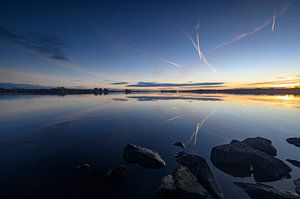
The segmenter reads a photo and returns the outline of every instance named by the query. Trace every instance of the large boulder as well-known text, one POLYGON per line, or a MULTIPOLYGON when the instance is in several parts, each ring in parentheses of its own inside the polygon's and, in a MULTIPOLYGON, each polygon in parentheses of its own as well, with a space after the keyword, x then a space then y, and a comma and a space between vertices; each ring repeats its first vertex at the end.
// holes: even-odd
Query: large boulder
POLYGON ((160 198, 181 199, 203 199, 208 197, 208 193, 202 185, 200 185, 197 179, 187 167, 183 166, 178 166, 172 173, 172 174, 167 176, 163 178, 159 189, 158 189, 157 193, 160 198))
POLYGON ((286 140, 288 143, 298 147, 300 147, 300 138, 292 137, 293 138, 289 138, 286 140))
POLYGON ((126 145, 123 150, 123 156, 126 161, 130 163, 137 163, 143 167, 145 168, 154 169, 158 169, 163 167, 167 164, 165 162, 158 153, 149 149, 145 148, 144 148, 130 143, 126 145))
POLYGON ((285 191, 279 190, 271 186, 259 183, 254 184, 241 182, 234 182, 234 184, 235 184, 241 188, 253 199, 298 199, 300 198, 298 194, 294 192, 289 191, 285 191))
POLYGON ((176 159, 177 163, 178 163, 185 166, 190 169, 194 176, 196 176, 196 177, 200 184, 216 198, 221 199, 223 196, 219 186, 216 182, 216 181, 212 172, 204 158, 203 158, 199 156, 182 152, 182 153, 177 156, 176 159))
POLYGON ((126 181, 128 174, 128 170, 126 166, 122 165, 118 166, 117 166, 108 171, 107 174, 108 179, 115 182, 118 182, 122 183, 122 182, 126 181))
POLYGON ((261 151, 255 149, 251 147, 243 142, 234 141, 229 144, 222 145, 214 147, 211 152, 211 160, 214 165, 221 170, 233 176, 244 177, 251 176, 252 172, 253 173, 255 180, 259 182, 266 182, 278 180, 285 177, 290 177, 288 172, 291 172, 291 168, 282 161, 261 151))
POLYGON ((242 142, 250 146, 255 149, 266 153, 272 156, 276 156, 277 155, 277 151, 275 147, 272 144, 271 140, 266 139, 261 137, 257 137, 253 138, 247 138, 244 140, 242 142))

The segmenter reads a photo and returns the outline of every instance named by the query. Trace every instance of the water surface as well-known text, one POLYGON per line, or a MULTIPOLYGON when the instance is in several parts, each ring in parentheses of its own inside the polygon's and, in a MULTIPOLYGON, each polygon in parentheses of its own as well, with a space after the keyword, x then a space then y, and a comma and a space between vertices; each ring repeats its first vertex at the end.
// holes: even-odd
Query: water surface
MULTIPOLYGON (((171 144, 175 141, 183 141, 187 146, 187 151, 204 157, 209 164, 224 194, 224 198, 248 198, 246 194, 231 182, 236 181, 245 181, 254 182, 252 177, 245 178, 233 177, 221 171, 213 166, 210 160, 210 154, 211 148, 217 145, 228 143, 233 139, 240 139, 259 136, 271 139, 278 152, 278 158, 283 160, 287 158, 300 160, 299 149, 287 143, 286 138, 300 135, 300 96, 258 96, 179 94, 141 94, 117 94, 96 96, 92 95, 47 96, 39 95, 4 95, 0 97, 0 198, 100 198, 107 194, 112 198, 155 198, 154 192, 158 188, 162 177, 168 174, 177 166, 173 155, 181 149, 171 144), (138 165, 127 164, 122 157, 122 147, 130 142, 158 151, 168 164, 165 168, 157 170, 150 170, 142 168, 138 165), (112 167, 121 164, 128 166, 129 170, 128 180, 124 184, 117 186, 109 186, 103 183, 104 174, 112 167), (83 174, 77 172, 76 167, 83 163, 89 163, 92 168, 91 172, 83 174)), ((300 176, 300 169, 290 165, 292 169, 292 179, 285 179, 275 182, 267 183, 281 189, 294 190, 292 180, 300 176)))

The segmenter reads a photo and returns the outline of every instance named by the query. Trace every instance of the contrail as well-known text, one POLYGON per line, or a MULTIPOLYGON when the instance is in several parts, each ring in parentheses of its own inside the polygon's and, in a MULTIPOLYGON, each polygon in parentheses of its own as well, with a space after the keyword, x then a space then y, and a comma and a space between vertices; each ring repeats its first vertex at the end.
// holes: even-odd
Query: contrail
POLYGON ((268 20, 268 21, 261 25, 255 28, 251 31, 249 32, 243 33, 239 35, 233 39, 229 41, 225 42, 222 43, 208 50, 211 51, 212 51, 220 48, 231 44, 239 41, 245 37, 249 36, 258 32, 264 28, 271 23, 272 20, 268 20))
POLYGON ((197 47, 197 48, 198 55, 201 61, 202 58, 202 53, 200 47, 199 36, 198 32, 196 35, 197 47))
POLYGON ((272 24, 272 32, 274 32, 276 23, 276 18, 280 17, 281 15, 285 14, 288 9, 290 5, 290 3, 282 9, 278 15, 274 14, 272 18, 261 25, 257 27, 255 27, 252 31, 244 33, 243 33, 239 35, 233 39, 229 41, 225 42, 222 43, 208 50, 211 51, 212 51, 228 45, 239 41, 244 38, 251 35, 256 33, 260 31, 270 24, 271 22, 272 24))
POLYGON ((153 58, 169 64, 174 66, 178 68, 182 68, 185 67, 181 65, 176 63, 175 62, 168 59, 163 58, 158 56, 153 55, 145 51, 129 46, 127 46, 128 48, 140 53, 146 56, 149 56, 153 58))
POLYGON ((275 29, 276 15, 274 13, 272 23, 272 32, 276 31, 275 30, 275 29))
POLYGON ((210 117, 215 113, 215 111, 211 111, 205 118, 198 122, 196 128, 194 132, 191 136, 188 142, 189 144, 193 138, 194 136, 194 146, 196 145, 198 136, 198 133, 201 128, 209 118, 210 117))

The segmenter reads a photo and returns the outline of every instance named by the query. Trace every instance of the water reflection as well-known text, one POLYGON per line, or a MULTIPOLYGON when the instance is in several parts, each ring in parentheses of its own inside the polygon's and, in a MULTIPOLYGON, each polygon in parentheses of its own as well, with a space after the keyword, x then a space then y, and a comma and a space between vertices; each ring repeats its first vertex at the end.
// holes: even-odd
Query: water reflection
MULTIPOLYGON (((174 154, 180 150, 172 145, 176 141, 181 141, 188 145, 186 151, 198 154, 205 158, 213 171, 224 193, 225 198, 248 198, 245 194, 232 183, 237 176, 244 177, 248 181, 254 181, 249 176, 248 172, 239 167, 234 169, 226 168, 218 169, 210 161, 210 152, 212 147, 227 143, 234 139, 242 140, 248 137, 262 136, 270 139, 279 152, 278 158, 299 160, 299 151, 285 142, 287 137, 299 137, 300 97, 291 95, 283 96, 219 95, 176 93, 138 93, 136 94, 113 94, 97 96, 92 95, 52 96, 0 96, 0 161, 6 163, 0 165, 1 185, 0 195, 12 197, 16 196, 16 191, 21 189, 28 199, 38 191, 40 198, 52 192, 52 198, 63 198, 58 195, 63 190, 70 190, 65 192, 66 198, 72 193, 75 198, 85 195, 87 189, 91 195, 99 193, 100 186, 96 182, 112 167, 119 164, 125 164, 122 158, 122 150, 124 145, 131 142, 154 149, 160 153, 167 163, 166 168, 155 172, 128 165, 130 174, 127 183, 118 189, 117 198, 154 198, 153 190, 157 189, 162 177, 169 174, 175 166, 174 154), (89 163, 93 171, 91 181, 86 183, 90 188, 83 190, 73 185, 79 181, 73 173, 75 167, 83 163, 89 163)), ((291 180, 282 180, 270 184, 282 189, 293 190, 294 186, 291 180)), ((295 178, 300 176, 300 171, 293 168, 291 175, 295 178)))

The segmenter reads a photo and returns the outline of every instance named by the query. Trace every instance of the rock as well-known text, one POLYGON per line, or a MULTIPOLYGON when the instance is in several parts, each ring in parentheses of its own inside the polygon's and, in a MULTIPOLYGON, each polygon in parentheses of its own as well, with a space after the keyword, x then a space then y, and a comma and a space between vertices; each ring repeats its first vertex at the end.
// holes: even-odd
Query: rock
POLYGON ((300 194, 300 185, 298 185, 295 187, 295 191, 299 194, 300 194))
POLYGON ((200 184, 216 198, 221 199, 223 196, 219 186, 216 182, 213 174, 204 158, 200 157, 200 156, 184 153, 183 153, 177 157, 176 160, 179 164, 187 167, 197 179, 200 184))
POLYGON ((292 137, 294 138, 289 138, 286 140, 288 143, 298 147, 300 147, 300 138, 292 137))
POLYGON ((159 197, 163 198, 182 199, 203 199, 208 197, 208 193, 207 192, 199 183, 197 179, 186 166, 178 166, 172 173, 172 174, 167 176, 163 178, 159 189, 157 193, 159 197))
POLYGON ((286 161, 297 167, 300 167, 300 161, 290 159, 286 159, 286 161))
POLYGON ((123 156, 126 161, 130 163, 137 163, 143 167, 145 168, 154 169, 158 169, 163 167, 166 165, 165 162, 158 153, 149 149, 138 146, 130 143, 125 146, 123 150, 123 156))
POLYGON ((185 144, 182 142, 178 141, 174 143, 174 145, 180 147, 184 149, 186 148, 185 144))
POLYGON ((90 171, 90 167, 91 168, 89 164, 82 164, 78 166, 77 165, 77 170, 80 171, 90 171))
POLYGON ((278 159, 259 151, 254 154, 252 163, 254 179, 258 182, 269 182, 279 180, 285 177, 289 178, 291 177, 289 173, 293 170, 281 160, 278 159))
POLYGON ((293 181, 295 185, 300 185, 300 178, 298 178, 293 181))
POLYGON ((251 154, 255 153, 255 150, 247 145, 247 144, 236 141, 237 142, 231 142, 231 144, 217 146, 212 148, 211 155, 211 160, 214 166, 228 174, 233 176, 236 177, 246 177, 251 176, 252 173, 251 168, 251 164, 253 155, 251 154))
POLYGON ((267 185, 259 183, 254 184, 241 182, 234 182, 234 184, 235 184, 241 188, 253 199, 299 199, 299 195, 297 193, 289 191, 284 191, 276 189, 274 187, 267 185))
POLYGON ((120 183, 125 181, 127 178, 128 174, 128 170, 126 166, 120 165, 122 166, 118 166, 113 168, 109 171, 108 170, 107 175, 108 179, 116 182, 120 182, 120 183))
POLYGON ((258 150, 254 149, 248 145, 242 142, 231 142, 233 143, 218 146, 214 147, 211 152, 211 160, 214 165, 221 170, 233 176, 244 177, 249 176, 253 173, 255 180, 259 182, 268 182, 277 180, 281 179, 285 177, 290 177, 289 172, 291 172, 291 168, 282 161, 276 158, 258 150))
POLYGON ((244 143, 255 149, 266 153, 272 156, 276 156, 277 155, 277 151, 275 147, 273 146, 271 141, 267 139, 260 137, 256 137, 254 138, 248 138, 242 141, 244 143))

